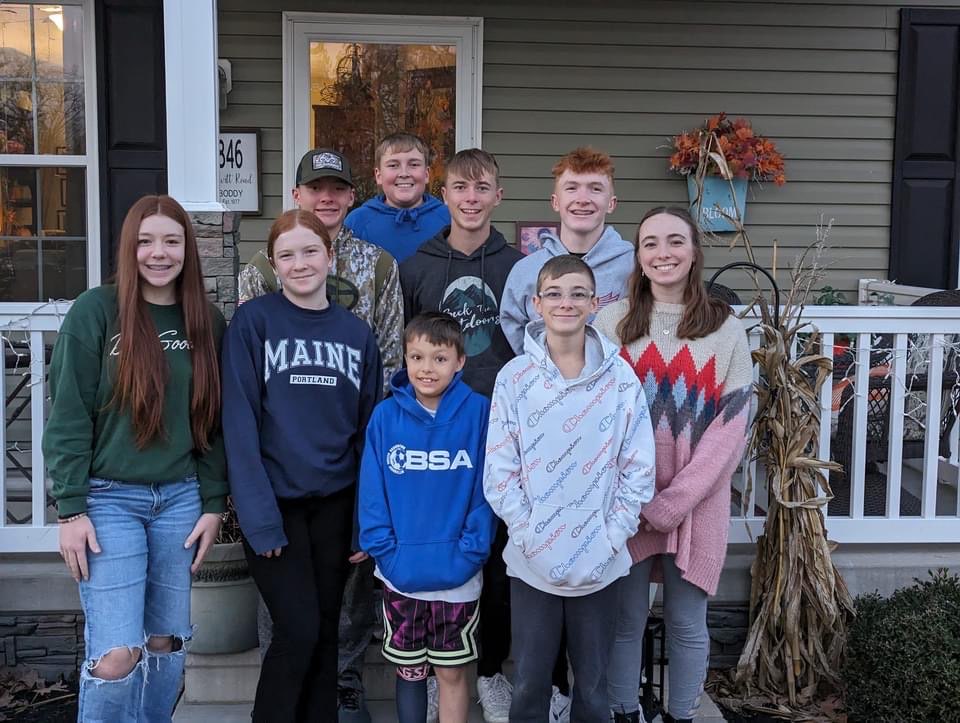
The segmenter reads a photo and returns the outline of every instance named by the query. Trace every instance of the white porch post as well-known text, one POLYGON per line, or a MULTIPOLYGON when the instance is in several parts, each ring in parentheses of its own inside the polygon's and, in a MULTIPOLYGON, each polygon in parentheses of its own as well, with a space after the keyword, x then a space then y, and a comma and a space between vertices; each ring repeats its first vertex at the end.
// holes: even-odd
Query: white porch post
POLYGON ((218 103, 217 32, 216 0, 164 0, 164 33, 166 88, 167 168, 168 192, 190 212, 222 212, 226 209, 218 201, 217 164, 217 147, 219 122, 218 103))

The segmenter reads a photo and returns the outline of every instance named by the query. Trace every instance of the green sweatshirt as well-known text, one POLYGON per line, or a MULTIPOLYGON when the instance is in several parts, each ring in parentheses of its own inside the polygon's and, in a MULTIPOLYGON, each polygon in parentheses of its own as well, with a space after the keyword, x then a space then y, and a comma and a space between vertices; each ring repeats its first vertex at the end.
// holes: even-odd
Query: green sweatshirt
MULTIPOLYGON (((203 512, 223 512, 227 493, 226 468, 221 429, 215 430, 210 451, 200 455, 194 448, 190 420, 192 371, 189 341, 185 337, 183 314, 180 304, 165 306, 147 304, 169 365, 169 377, 165 392, 163 421, 166 437, 137 450, 129 410, 119 410, 112 402, 119 340, 116 289, 112 284, 87 290, 77 298, 65 318, 53 351, 49 376, 51 405, 42 443, 47 468, 53 481, 52 496, 57 500, 60 517, 85 511, 90 476, 141 484, 178 481, 193 475, 198 476, 203 512)), ((225 326, 222 314, 211 304, 215 342, 219 349, 225 326)))

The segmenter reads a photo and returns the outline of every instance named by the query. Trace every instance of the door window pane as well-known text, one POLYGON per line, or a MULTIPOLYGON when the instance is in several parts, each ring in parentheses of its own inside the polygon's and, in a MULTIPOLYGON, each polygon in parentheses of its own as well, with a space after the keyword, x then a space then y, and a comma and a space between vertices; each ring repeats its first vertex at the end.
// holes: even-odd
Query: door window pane
POLYGON ((0 167, 0 301, 44 301, 50 298, 73 298, 87 287, 87 247, 85 169, 74 167, 0 167))
POLYGON ((4 3, 0 9, 0 77, 30 80, 33 76, 33 62, 31 38, 31 11, 29 6, 21 4, 4 3))
POLYGON ((437 192, 442 176, 441 160, 452 156, 455 151, 456 69, 456 47, 450 45, 389 44, 310 42, 311 81, 311 137, 314 147, 332 147, 345 153, 351 162, 359 203, 377 194, 373 176, 375 148, 380 139, 393 132, 408 131, 420 136, 434 151, 434 163, 431 169, 432 185, 437 192))

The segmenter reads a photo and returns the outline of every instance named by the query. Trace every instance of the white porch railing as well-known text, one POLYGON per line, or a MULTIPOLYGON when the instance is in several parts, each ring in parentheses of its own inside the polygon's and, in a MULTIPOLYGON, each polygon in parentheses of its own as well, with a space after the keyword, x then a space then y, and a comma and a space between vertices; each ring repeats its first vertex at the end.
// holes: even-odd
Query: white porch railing
MULTIPOLYGON (((960 366, 954 335, 960 335, 960 308, 928 307, 827 307, 808 307, 804 316, 821 330, 825 352, 841 344, 842 337, 852 338, 855 360, 844 377, 824 386, 821 396, 821 439, 819 457, 829 460, 837 439, 849 432, 851 475, 830 474, 836 498, 826 514, 830 538, 842 543, 960 543, 960 505, 956 424, 951 433, 949 455, 940 458, 940 421, 946 405, 957 403, 958 386, 944 388, 942 381, 960 366), (867 432, 872 396, 888 394, 887 440, 877 440, 867 432), (919 428, 923 454, 905 454, 903 441, 919 428), (843 398, 842 388, 848 386, 846 414, 832 410, 835 391, 843 398), (886 388, 871 388, 870 377, 887 379, 886 388), (884 446, 881 462, 868 462, 878 446, 884 446), (926 375, 926 389, 917 389, 917 373, 926 375), (925 392, 926 404, 918 404, 919 392, 925 392)), ((4 370, 5 423, 0 435, 5 461, 0 467, 0 553, 53 551, 57 549, 56 513, 51 501, 40 441, 46 413, 46 366, 53 340, 69 303, 0 306, 0 329, 5 347, 4 370)), ((749 542, 761 532, 768 498, 763 469, 746 459, 732 483, 731 542, 749 542), (752 468, 754 485, 747 485, 747 470, 752 468)))
MULTIPOLYGON (((854 362, 821 389, 819 459, 849 458, 849 474, 832 472, 829 476, 835 499, 826 511, 829 538, 842 543, 960 543, 960 509, 957 425, 951 422, 946 433, 949 452, 941 458, 941 423, 951 404, 956 410, 960 393, 957 377, 960 340, 960 307, 808 306, 803 316, 822 332, 822 352, 828 354, 849 344, 850 348, 834 358, 838 368, 843 360, 854 362), (920 457, 904 455, 905 443, 919 433, 920 457), (848 453, 836 455, 847 431, 851 440, 848 453), (882 463, 872 462, 868 480, 868 443, 882 463)), ((731 519, 730 542, 749 542, 761 532, 768 499, 765 476, 754 461, 747 460, 732 482, 734 501, 740 495, 739 513, 731 519), (747 485, 748 468, 753 474, 754 486, 747 485)), ((751 336, 752 345, 759 343, 756 335, 751 336)))
POLYGON ((48 496, 50 483, 46 476, 41 441, 47 409, 46 378, 50 351, 70 302, 0 304, 0 335, 3 343, 2 370, 4 404, 4 423, 0 432, 0 447, 3 451, 3 462, 0 469, 0 552, 56 551, 58 547, 55 508, 48 496))

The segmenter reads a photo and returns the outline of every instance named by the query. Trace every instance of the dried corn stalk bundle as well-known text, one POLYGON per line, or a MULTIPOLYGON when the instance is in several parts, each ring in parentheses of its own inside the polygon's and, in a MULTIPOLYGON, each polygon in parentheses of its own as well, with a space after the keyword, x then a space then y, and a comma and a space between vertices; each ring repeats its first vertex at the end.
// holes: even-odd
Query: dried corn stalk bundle
POLYGON ((833 496, 824 470, 840 470, 840 465, 815 458, 819 445, 820 388, 832 377, 832 360, 821 353, 819 333, 802 321, 803 302, 823 270, 818 261, 823 250, 823 227, 818 229, 818 240, 797 261, 791 273, 791 288, 777 320, 770 305, 761 299, 751 307, 759 310, 761 343, 752 356, 760 371, 757 389, 758 404, 749 442, 750 455, 766 468, 770 502, 763 533, 757 541, 757 553, 751 569, 750 628, 738 665, 716 685, 719 702, 735 710, 762 712, 795 721, 831 720, 819 703, 838 687, 846 639, 846 624, 854 606, 843 580, 833 564, 822 509, 833 496), (792 360, 790 350, 795 347, 799 351, 792 360))

